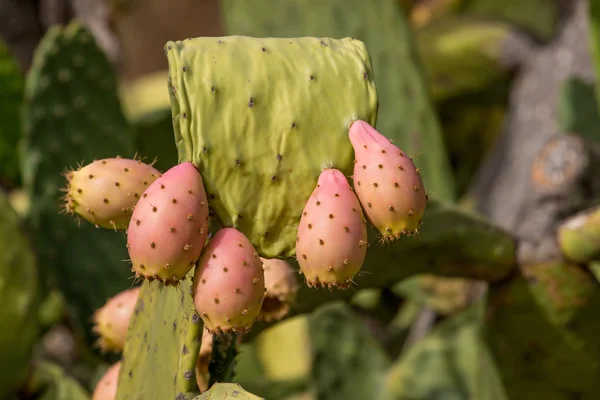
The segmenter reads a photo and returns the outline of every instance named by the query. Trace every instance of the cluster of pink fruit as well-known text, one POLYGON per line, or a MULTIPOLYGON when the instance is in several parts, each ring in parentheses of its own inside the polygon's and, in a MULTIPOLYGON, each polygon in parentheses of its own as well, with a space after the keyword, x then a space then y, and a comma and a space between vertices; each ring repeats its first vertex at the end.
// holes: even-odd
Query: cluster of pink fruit
MULTIPOLYGON (((160 281, 167 286, 177 284, 195 267, 192 292, 195 306, 208 332, 248 332, 256 319, 279 319, 287 313, 296 293, 297 285, 292 269, 284 260, 263 260, 246 236, 235 228, 222 228, 207 242, 209 231, 209 204, 201 175, 192 163, 186 162, 173 167, 163 174, 139 160, 116 158, 96 161, 67 175, 69 184, 65 198, 67 211, 76 214, 101 227, 127 230, 127 245, 133 272, 140 278, 160 281)), ((354 190, 340 169, 330 168, 323 170, 300 218, 296 247, 297 260, 308 286, 348 287, 363 265, 368 245, 365 215, 386 241, 418 232, 425 208, 427 198, 419 172, 410 158, 389 140, 364 121, 356 121, 350 126, 349 137, 355 152, 354 190)), ((110 312, 105 310, 97 313, 97 327, 104 348, 122 348, 130 314, 116 323, 114 319, 118 312, 110 312)))

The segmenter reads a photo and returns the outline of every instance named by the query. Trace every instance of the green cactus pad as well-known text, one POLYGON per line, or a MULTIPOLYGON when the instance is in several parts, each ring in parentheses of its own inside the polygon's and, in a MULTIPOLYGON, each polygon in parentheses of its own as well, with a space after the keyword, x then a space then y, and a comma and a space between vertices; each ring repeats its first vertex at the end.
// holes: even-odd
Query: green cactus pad
POLYGON ((145 281, 142 285, 137 305, 131 320, 123 354, 123 362, 120 372, 117 396, 117 400, 147 400, 150 392, 155 399, 166 399, 189 400, 199 392, 195 376, 195 367, 201 343, 203 328, 202 322, 196 311, 190 294, 193 271, 190 271, 185 281, 180 281, 179 287, 168 287, 157 281, 145 281))
POLYGON ((592 209, 587 210, 564 221, 557 231, 557 239, 562 252, 569 260, 579 263, 587 263, 591 261, 600 261, 600 207, 596 207, 592 209))
POLYGON ((9 397, 17 387, 26 378, 30 365, 30 358, 39 330, 39 325, 36 313, 40 304, 38 274, 34 252, 25 234, 21 229, 19 217, 10 205, 7 197, 4 192, 0 192, 0 305, 0 319, 2 327, 0 342, 0 398, 9 397))
POLYGON ((370 333, 366 325, 353 314, 351 307, 342 302, 334 302, 323 306, 318 309, 309 317, 310 333, 313 351, 312 376, 312 384, 318 399, 370 399, 374 400, 385 399, 385 372, 389 362, 383 350, 370 333))
POLYGON ((348 125, 358 118, 375 124, 377 112, 377 97, 369 55, 362 42, 349 38, 338 40, 328 38, 264 39, 235 36, 216 38, 200 38, 167 43, 165 47, 169 62, 173 122, 181 160, 192 161, 202 173, 212 209, 225 226, 233 226, 245 234, 263 257, 271 258, 294 255, 298 222, 304 205, 314 188, 322 168, 332 165, 351 176, 353 165, 353 149, 348 138, 348 125))
POLYGON ((75 21, 65 28, 53 27, 46 33, 35 54, 33 64, 26 80, 25 102, 22 114, 24 133, 21 158, 23 179, 31 202, 29 217, 43 269, 44 281, 48 286, 56 286, 63 291, 70 309, 86 332, 90 343, 96 339, 91 333, 91 316, 94 310, 102 306, 107 298, 131 286, 131 276, 124 236, 111 230, 98 229, 87 223, 78 224, 71 216, 61 213, 61 188, 68 184, 62 173, 69 168, 75 168, 77 163, 115 156, 133 157, 132 139, 117 96, 116 76, 106 57, 87 30, 75 21))
POLYGON ((239 383, 248 390, 269 399, 282 399, 290 394, 307 391, 312 365, 312 348, 309 335, 310 328, 308 314, 304 314, 280 322, 266 330, 249 342, 241 344, 236 359, 234 382, 239 383), (285 353, 285 357, 280 356, 285 353))
POLYGON ((424 73, 431 87, 433 97, 435 101, 443 101, 456 96, 474 92, 488 87, 493 82, 509 75, 509 67, 502 60, 505 42, 509 39, 512 32, 512 26, 501 22, 479 21, 466 18, 447 18, 419 31, 415 38, 419 54, 423 61, 424 73))
POLYGON ((238 358, 235 380, 250 390, 269 399, 283 399, 292 394, 309 391, 315 394, 315 399, 384 399, 385 374, 389 361, 382 349, 361 320, 354 315, 351 307, 343 302, 332 302, 322 306, 311 313, 294 317, 276 325, 263 332, 253 340, 243 345, 238 358))
POLYGON ((600 110, 593 85, 586 82, 579 78, 571 78, 564 83, 561 89, 559 107, 559 115, 560 127, 563 133, 578 135, 592 142, 600 142, 600 133, 597 128, 600 126, 600 110))
MULTIPOLYGON (((590 29, 590 45, 594 71, 596 76, 599 76, 600 66, 600 0, 589 0, 589 7, 588 18, 590 29)), ((596 78, 595 83, 596 105, 599 107, 598 110, 600 112, 600 90, 600 80, 596 78)))
POLYGON ((550 262, 534 265, 522 265, 519 271, 512 279, 490 287, 483 335, 487 347, 491 353, 509 399, 519 398, 528 399, 569 400, 574 398, 588 400, 596 399, 600 390, 600 340, 600 320, 597 315, 600 304, 600 287, 591 273, 581 266, 557 262, 550 262))
MULTIPOLYGON (((425 273, 443 276, 462 277, 493 282, 497 282, 508 276, 516 268, 516 240, 511 234, 496 226, 485 219, 454 206, 445 205, 430 199, 424 217, 423 228, 418 236, 402 239, 386 244, 381 244, 373 240, 369 245, 365 261, 360 274, 353 279, 358 289, 373 288, 384 288, 409 277, 425 273)), ((301 284, 292 312, 300 313, 313 310, 324 302, 348 298, 354 294, 354 290, 318 291, 301 284)), ((251 337, 270 324, 257 322, 245 337, 251 337)), ((369 238, 376 238, 375 229, 369 228, 369 238)), ((298 264, 293 260, 289 260, 292 266, 298 270, 298 264)))
POLYGON ((37 365, 28 384, 27 391, 29 395, 33 395, 35 399, 40 400, 89 400, 90 396, 77 380, 70 376, 58 365, 44 361, 37 365))
POLYGON ((220 383, 214 385, 211 389, 201 395, 194 398, 194 400, 223 400, 227 399, 246 400, 265 400, 246 391, 238 384, 234 383, 220 383))
POLYGON ((387 373, 386 384, 390 400, 421 399, 437 399, 460 400, 467 399, 508 400, 492 359, 482 339, 481 326, 484 306, 480 303, 451 318, 446 320, 432 331, 429 335, 409 349, 395 362, 387 373))
POLYGON ((16 60, 12 57, 4 43, 0 40, 0 155, 0 179, 12 185, 18 183, 19 171, 18 152, 15 151, 20 135, 20 121, 17 117, 23 98, 24 84, 24 80, 16 60))
MULTIPOLYGON (((364 42, 371 56, 379 103, 377 129, 414 158, 421 171, 426 189, 432 198, 448 201, 454 200, 455 194, 454 181, 435 111, 431 104, 421 69, 421 64, 416 55, 411 29, 402 11, 398 1, 386 0, 297 0, 293 1, 265 0, 254 1, 220 0, 227 35, 245 35, 257 37, 295 37, 312 36, 342 38, 353 37, 364 42)), ((315 142, 313 148, 324 147, 315 142)))

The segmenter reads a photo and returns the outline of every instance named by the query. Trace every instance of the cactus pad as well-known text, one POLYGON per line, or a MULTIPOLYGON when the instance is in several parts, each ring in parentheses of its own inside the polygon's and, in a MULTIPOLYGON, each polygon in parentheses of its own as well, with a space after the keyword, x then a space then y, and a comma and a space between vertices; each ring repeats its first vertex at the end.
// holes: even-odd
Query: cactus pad
MULTIPOLYGON (((432 198, 443 200, 454 200, 454 185, 450 166, 441 135, 439 123, 429 99, 428 90, 422 75, 420 63, 416 56, 411 29, 397 1, 385 0, 301 0, 291 1, 269 0, 252 1, 220 0, 227 35, 247 35, 257 37, 302 37, 307 35, 333 38, 353 37, 364 42, 371 56, 379 102, 377 130, 389 138, 407 154, 415 157, 415 162, 421 171, 425 185, 432 198)), ((316 149, 324 147, 311 139, 312 146, 316 149)), ((319 110, 318 102, 310 111, 319 110)))
POLYGON ((89 400, 90 396, 77 380, 71 376, 60 366, 51 362, 43 361, 36 365, 31 377, 27 389, 28 394, 39 400, 89 400))
POLYGON ((185 400, 193 398, 198 391, 195 375, 195 365, 199 352, 202 337, 203 325, 195 310, 190 293, 192 270, 186 280, 179 283, 179 287, 168 287, 157 281, 145 281, 142 286, 137 305, 131 320, 124 350, 117 393, 117 400, 146 400, 151 392, 152 398, 185 400))
POLYGON ((459 314, 444 321, 422 340, 417 343, 401 356, 392 366, 387 374, 386 384, 390 399, 444 399, 455 400, 473 398, 495 400, 508 400, 498 376, 492 358, 481 337, 481 326, 484 307, 480 302, 459 314))
POLYGON ((24 86, 24 81, 16 60, 12 57, 4 43, 0 40, 0 154, 0 179, 5 180, 13 184, 17 183, 19 173, 18 152, 14 151, 20 136, 20 122, 17 116, 22 102, 24 86))
POLYGON ((316 392, 316 398, 323 399, 385 399, 384 371, 388 366, 388 360, 383 350, 371 335, 365 324, 354 316, 350 307, 342 302, 335 302, 323 306, 316 310, 310 317, 310 333, 313 351, 312 383, 316 392))
POLYGON ((557 238, 561 251, 566 258, 577 263, 586 263, 592 261, 600 261, 600 207, 596 207, 584 211, 564 221, 557 231, 557 238))
POLYGON ((213 385, 210 390, 201 395, 194 398, 194 400, 220 400, 225 399, 248 400, 265 400, 262 398, 254 395, 244 390, 239 384, 231 383, 221 383, 213 385))
POLYGON ((21 230, 19 218, 15 211, 11 207, 5 194, 0 191, 0 305, 0 320, 3 325, 0 346, 0 398, 11 393, 14 388, 24 380, 28 372, 31 353, 39 331, 39 324, 37 318, 37 312, 40 302, 38 290, 39 283, 35 257, 27 237, 21 230))
POLYGON ((91 317, 93 311, 103 305, 107 298, 130 286, 132 274, 124 260, 128 258, 124 236, 111 230, 97 229, 90 224, 77 224, 73 218, 61 212, 60 188, 68 182, 61 174, 69 167, 74 168, 77 163, 115 156, 133 157, 133 145, 126 121, 121 111, 117 93, 115 73, 91 34, 76 21, 64 28, 56 26, 48 31, 37 49, 32 67, 26 79, 25 102, 22 114, 24 133, 21 158, 23 179, 31 201, 30 220, 41 262, 44 266, 44 283, 60 287, 79 322, 88 334, 88 341, 93 341, 91 317))
MULTIPOLYGON (((523 265, 511 280, 490 287, 483 334, 486 345, 490 351, 506 391, 508 398, 534 398, 558 400, 577 399, 596 399, 599 392, 600 360, 600 320, 596 317, 600 304, 600 288, 594 277, 582 266, 559 262, 545 262, 539 264, 523 265)), ((480 399, 489 397, 475 396, 480 399)))
POLYGON ((592 142, 600 142, 600 135, 597 128, 600 124, 600 110, 593 85, 586 82, 579 78, 571 78, 564 83, 561 89, 559 107, 559 117, 560 127, 563 133, 576 134, 592 142))
POLYGON ((200 38, 166 43, 165 50, 169 59, 171 100, 176 140, 180 153, 180 160, 192 161, 201 170, 211 206, 224 225, 237 228, 245 234, 263 257, 271 258, 294 255, 297 227, 303 207, 315 186, 322 167, 335 167, 350 176, 353 165, 353 150, 348 138, 349 123, 361 118, 375 125, 377 113, 377 97, 369 55, 363 43, 351 38, 336 40, 328 38, 262 39, 238 36, 215 38, 200 38))

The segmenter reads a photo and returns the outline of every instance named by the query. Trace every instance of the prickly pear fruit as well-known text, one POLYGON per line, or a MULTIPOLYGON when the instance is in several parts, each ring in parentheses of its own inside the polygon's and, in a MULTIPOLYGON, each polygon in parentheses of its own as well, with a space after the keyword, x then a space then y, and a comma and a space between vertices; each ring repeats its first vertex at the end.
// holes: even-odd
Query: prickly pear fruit
POLYGON ((130 289, 126 290, 109 299, 104 306, 96 311, 93 316, 94 326, 94 330, 100 337, 97 344, 104 351, 110 351, 121 352, 123 349, 131 317, 135 309, 139 295, 140 287, 130 289))
POLYGON ((121 362, 119 361, 108 368, 104 375, 98 382, 95 388, 92 396, 92 400, 115 400, 116 398, 118 380, 121 364, 121 362))
POLYGON ((427 197, 421 177, 411 158, 366 122, 357 119, 351 126, 349 130, 349 137, 355 152, 354 181, 354 189, 367 217, 385 239, 392 240, 402 235, 409 235, 417 233, 425 210, 427 197))
POLYGON ((198 357, 196 363, 196 380, 201 392, 205 392, 208 388, 209 378, 209 365, 212 359, 213 345, 213 334, 209 332, 205 327, 203 331, 202 339, 198 357))
POLYGON ((358 273, 364 261, 367 247, 367 233, 365 220, 359 202, 342 172, 336 169, 325 169, 319 176, 317 185, 305 206, 300 221, 297 238, 296 252, 301 271, 305 276, 308 286, 313 287, 325 286, 345 288, 349 287, 353 277, 358 273))
POLYGON ((204 246, 208 233, 208 202, 201 175, 191 163, 185 162, 170 169, 148 187, 134 209, 127 233, 127 244, 132 265, 132 270, 139 277, 144 277, 151 280, 156 279, 168 285, 182 280, 195 264, 199 257, 204 246))
POLYGON ((298 288, 298 284, 295 276, 295 272, 287 261, 278 259, 267 259, 261 258, 263 264, 265 284, 266 290, 265 297, 258 319, 265 321, 279 320, 288 314, 295 299, 298 288))
POLYGON ((68 184, 64 198, 65 202, 65 209, 68 213, 76 215, 99 227, 118 229, 127 229, 133 209, 145 189, 161 175, 159 171, 138 159, 129 159, 117 157, 97 160, 87 165, 66 173, 68 184))
POLYGON ((218 231, 205 247, 195 272, 193 286, 193 295, 195 307, 209 332, 224 331, 245 332, 249 331, 260 311, 263 302, 265 289, 264 275, 262 263, 255 249, 246 236, 235 228, 225 228, 218 231))

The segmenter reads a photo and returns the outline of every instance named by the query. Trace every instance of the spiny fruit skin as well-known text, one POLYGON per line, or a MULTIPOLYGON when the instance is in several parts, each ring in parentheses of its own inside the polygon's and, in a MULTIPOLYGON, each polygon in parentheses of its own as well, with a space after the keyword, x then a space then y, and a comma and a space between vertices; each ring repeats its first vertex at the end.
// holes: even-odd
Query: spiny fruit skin
POLYGON ((184 278, 198 259, 205 244, 208 233, 208 202, 201 175, 191 163, 185 162, 168 170, 145 191, 134 210, 127 233, 127 245, 132 265, 132 270, 139 277, 159 280, 167 285, 176 283, 184 278))
POLYGON ((103 376, 98 382, 95 388, 92 396, 92 400, 115 400, 116 398, 118 379, 121 366, 121 362, 119 361, 108 368, 108 369, 103 376))
POLYGON ((195 272, 193 286, 193 295, 195 307, 204 322, 208 332, 245 332, 249 331, 260 311, 263 302, 265 290, 265 283, 262 263, 254 247, 244 234, 234 228, 225 228, 218 231, 205 247, 195 272))
POLYGON ((139 295, 140 287, 130 289, 126 290, 109 299, 104 306, 96 311, 93 316, 94 326, 94 330, 100 337, 97 344, 104 351, 111 351, 120 352, 123 350, 130 320, 135 308, 139 295))
POLYGON ((213 342, 214 334, 211 333, 204 327, 201 345, 196 363, 196 380, 201 392, 208 390, 209 376, 209 365, 212 359, 213 346, 213 342))
POLYGON ((129 159, 117 157, 98 160, 76 170, 70 171, 66 174, 68 184, 65 197, 65 209, 69 214, 74 214, 99 227, 118 229, 126 229, 129 223, 132 211, 142 194, 150 184, 160 177, 161 173, 150 165, 136 159, 129 159))
POLYGON ((366 224, 359 202, 342 172, 336 169, 326 169, 320 173, 317 185, 306 204, 301 217, 297 235, 296 254, 301 271, 305 276, 308 286, 315 287, 323 286, 347 288, 361 268, 365 258, 367 247, 367 233, 366 224))
POLYGON ((355 152, 355 162, 353 178, 354 182, 354 189, 367 217, 383 236, 384 239, 391 240, 404 235, 410 235, 418 233, 426 205, 427 197, 421 177, 411 158, 366 122, 359 120, 352 124, 349 130, 349 137, 355 152))
POLYGON ((295 276, 295 272, 287 261, 278 259, 268 259, 262 258, 266 289, 264 301, 258 319, 265 321, 271 321, 280 320, 289 313, 291 306, 295 300, 298 288, 298 284, 295 276))

